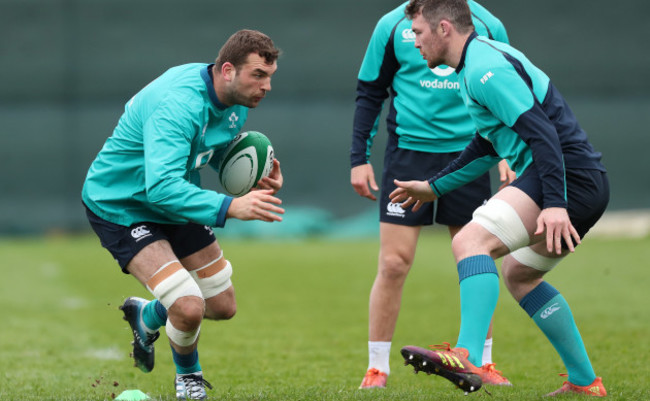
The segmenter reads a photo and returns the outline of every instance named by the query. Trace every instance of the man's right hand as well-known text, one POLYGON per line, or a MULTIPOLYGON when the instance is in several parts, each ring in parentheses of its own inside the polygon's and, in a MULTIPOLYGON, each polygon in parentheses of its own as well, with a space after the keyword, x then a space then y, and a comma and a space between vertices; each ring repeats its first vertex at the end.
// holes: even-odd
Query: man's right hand
POLYGON ((252 191, 241 197, 234 198, 231 203, 226 214, 226 218, 235 218, 241 220, 259 220, 267 222, 282 221, 282 217, 276 214, 284 214, 285 210, 277 206, 283 202, 280 199, 272 195, 275 191, 269 188, 265 190, 258 190, 252 191))
POLYGON ((375 181, 374 172, 371 163, 367 163, 362 165, 356 166, 351 169, 351 183, 354 189, 359 195, 367 198, 373 200, 377 199, 375 195, 369 190, 378 191, 379 189, 375 181))

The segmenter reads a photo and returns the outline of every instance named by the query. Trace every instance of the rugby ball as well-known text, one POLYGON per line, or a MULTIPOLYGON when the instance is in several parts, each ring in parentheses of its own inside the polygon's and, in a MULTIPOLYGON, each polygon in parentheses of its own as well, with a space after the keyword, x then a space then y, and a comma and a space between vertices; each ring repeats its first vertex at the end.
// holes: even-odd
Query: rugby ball
POLYGON ((221 185, 226 192, 233 196, 240 196, 249 192, 257 183, 260 179, 269 175, 273 166, 274 152, 271 142, 264 134, 254 131, 249 131, 238 134, 229 144, 223 154, 219 164, 219 178, 221 185))

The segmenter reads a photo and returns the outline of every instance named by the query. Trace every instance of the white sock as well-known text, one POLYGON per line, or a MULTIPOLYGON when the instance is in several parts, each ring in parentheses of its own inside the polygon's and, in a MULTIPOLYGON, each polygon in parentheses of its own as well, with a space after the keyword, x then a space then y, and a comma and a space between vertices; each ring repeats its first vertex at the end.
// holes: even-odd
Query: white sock
POLYGON ((492 363, 492 348, 493 340, 494 339, 490 338, 485 340, 482 358, 482 365, 484 365, 488 363, 492 363))
POLYGON ((390 373, 389 360, 390 350, 391 346, 391 342, 378 342, 368 341, 369 360, 369 364, 368 369, 374 368, 388 375, 390 373))

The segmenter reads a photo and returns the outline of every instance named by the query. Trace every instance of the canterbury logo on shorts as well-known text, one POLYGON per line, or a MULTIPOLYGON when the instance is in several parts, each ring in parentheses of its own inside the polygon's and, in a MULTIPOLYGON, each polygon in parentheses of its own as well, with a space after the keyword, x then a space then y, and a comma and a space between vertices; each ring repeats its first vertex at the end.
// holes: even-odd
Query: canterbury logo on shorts
POLYGON ((386 215, 396 217, 400 217, 404 218, 405 216, 405 211, 401 206, 402 203, 393 203, 389 201, 386 207, 386 215))
POLYGON ((147 227, 146 225, 141 225, 131 230, 131 236, 137 241, 135 242, 139 241, 144 238, 152 235, 150 231, 147 227))

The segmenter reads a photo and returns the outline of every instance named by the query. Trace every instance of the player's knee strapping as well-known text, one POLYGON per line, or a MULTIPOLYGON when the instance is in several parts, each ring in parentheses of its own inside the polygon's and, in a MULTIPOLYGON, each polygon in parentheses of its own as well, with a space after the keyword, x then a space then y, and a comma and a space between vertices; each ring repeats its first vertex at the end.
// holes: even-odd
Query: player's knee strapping
POLYGON ((507 246, 509 250, 513 251, 528 244, 530 240, 528 233, 521 219, 513 207, 503 200, 492 198, 485 205, 481 206, 474 211, 472 222, 479 224, 502 241, 507 246))
POLYGON ((201 291, 204 299, 207 299, 217 295, 223 292, 231 286, 232 267, 229 261, 225 260, 222 253, 219 257, 206 265, 198 269, 189 272, 201 291))
POLYGON ((200 331, 200 326, 194 330, 186 332, 180 330, 173 326, 172 322, 168 319, 166 323, 165 330, 168 338, 174 343, 180 346, 186 347, 192 345, 197 339, 199 335, 200 331))
POLYGON ((533 268, 537 270, 547 272, 553 269, 564 257, 558 257, 554 258, 541 255, 535 252, 529 247, 523 247, 511 253, 510 255, 523 265, 533 268))
POLYGON ((176 260, 163 265, 146 283, 147 288, 162 304, 167 310, 171 307, 177 299, 187 296, 194 296, 203 298, 199 287, 185 268, 176 260))

